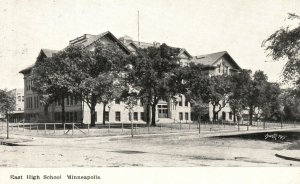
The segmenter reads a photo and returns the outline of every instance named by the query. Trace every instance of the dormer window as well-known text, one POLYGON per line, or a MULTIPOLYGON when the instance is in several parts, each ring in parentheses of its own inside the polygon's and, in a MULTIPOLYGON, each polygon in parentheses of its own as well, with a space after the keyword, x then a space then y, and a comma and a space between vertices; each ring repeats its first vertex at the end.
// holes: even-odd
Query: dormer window
POLYGON ((218 71, 220 74, 221 70, 221 64, 217 65, 218 68, 218 71))

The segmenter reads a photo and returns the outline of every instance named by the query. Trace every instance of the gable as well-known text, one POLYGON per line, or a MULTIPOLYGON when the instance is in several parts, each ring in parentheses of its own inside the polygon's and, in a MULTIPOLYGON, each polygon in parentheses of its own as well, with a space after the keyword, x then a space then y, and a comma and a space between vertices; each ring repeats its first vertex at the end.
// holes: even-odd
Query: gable
POLYGON ((70 41, 69 44, 72 45, 77 45, 79 44, 91 51, 94 50, 94 45, 96 41, 100 41, 104 44, 109 43, 117 44, 120 48, 122 50, 127 54, 130 54, 130 50, 119 40, 111 33, 108 31, 97 35, 84 34, 84 35, 70 41))
POLYGON ((238 64, 234 61, 228 53, 225 53, 225 54, 215 61, 212 65, 217 67, 217 66, 221 64, 221 65, 229 67, 230 69, 234 69, 237 70, 241 69, 238 64))

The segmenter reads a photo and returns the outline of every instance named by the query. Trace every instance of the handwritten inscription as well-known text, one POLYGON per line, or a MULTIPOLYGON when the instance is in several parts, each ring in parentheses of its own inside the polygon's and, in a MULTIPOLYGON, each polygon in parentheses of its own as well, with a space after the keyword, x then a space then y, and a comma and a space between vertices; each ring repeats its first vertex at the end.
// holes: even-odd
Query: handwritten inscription
POLYGON ((272 134, 268 134, 268 132, 265 136, 265 140, 269 139, 278 140, 284 141, 286 138, 287 137, 276 133, 272 134))

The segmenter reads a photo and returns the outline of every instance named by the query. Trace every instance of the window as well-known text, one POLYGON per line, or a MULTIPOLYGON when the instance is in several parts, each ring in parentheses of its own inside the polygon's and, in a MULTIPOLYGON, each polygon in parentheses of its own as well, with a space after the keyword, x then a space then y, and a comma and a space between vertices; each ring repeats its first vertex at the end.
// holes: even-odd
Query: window
POLYGON ((73 116, 73 112, 70 112, 70 122, 73 122, 74 121, 73 116))
POLYGON ((76 96, 74 100, 75 101, 74 104, 77 105, 78 104, 78 100, 76 96))
POLYGON ((183 120, 183 113, 181 112, 179 112, 179 120, 183 120))
POLYGON ((128 114, 129 121, 131 121, 132 120, 130 111, 128 114))
POLYGON ((138 112, 134 112, 134 120, 137 121, 138 121, 138 112))
POLYGON ((66 100, 66 105, 70 105, 69 97, 67 97, 66 100))
POLYGON ((143 99, 140 99, 140 106, 144 106, 144 104, 143 99))
POLYGON ((73 112, 74 123, 75 122, 77 122, 77 112, 73 112))
POLYGON ((109 112, 107 110, 105 113, 105 121, 109 121, 109 112))
POLYGON ((70 100, 70 105, 73 105, 73 97, 72 96, 68 98, 70 98, 70 99, 69 102, 70 100))
POLYGON ((185 120, 189 120, 189 113, 187 111, 185 114, 185 120))
POLYGON ((121 115, 119 111, 116 111, 115 114, 115 121, 121 121, 121 115))
POLYGON ((185 100, 185 106, 189 107, 188 106, 188 102, 189 101, 185 100))
POLYGON ((33 99, 33 108, 36 108, 36 96, 34 96, 33 99))
POLYGON ((30 98, 30 108, 34 107, 33 106, 33 100, 31 96, 30 98))
POLYGON ((22 96, 22 102, 24 102, 24 96, 22 96))
POLYGON ((218 71, 220 74, 221 70, 221 64, 217 65, 218 67, 218 71))
POLYGON ((233 113, 231 112, 229 112, 229 119, 232 120, 233 113))
POLYGON ((18 96, 18 101, 21 101, 21 96, 18 96))
POLYGON ((179 107, 180 106, 182 106, 182 96, 180 95, 179 107))
POLYGON ((226 113, 224 112, 222 112, 222 120, 226 120, 226 113))
POLYGON ((70 120, 69 112, 66 112, 65 114, 65 118, 66 122, 69 122, 70 120))
POLYGON ((140 115, 141 120, 145 121, 145 116, 144 118, 145 114, 144 112, 141 112, 140 115))

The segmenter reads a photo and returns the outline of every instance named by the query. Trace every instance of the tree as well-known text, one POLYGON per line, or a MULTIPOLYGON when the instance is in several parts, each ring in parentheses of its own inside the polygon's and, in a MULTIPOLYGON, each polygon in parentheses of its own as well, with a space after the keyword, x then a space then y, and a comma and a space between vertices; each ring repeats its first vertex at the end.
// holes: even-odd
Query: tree
POLYGON ((249 124, 252 125, 253 117, 253 116, 255 109, 261 110, 264 105, 265 107, 267 100, 266 95, 267 79, 268 79, 266 74, 264 74, 264 72, 259 70, 255 72, 249 86, 249 90, 246 96, 245 95, 247 107, 249 108, 249 124))
POLYGON ((7 121, 7 139, 9 139, 9 113, 15 109, 15 99, 14 95, 10 92, 4 89, 5 90, 0 89, 0 112, 6 115, 7 121))
POLYGON ((280 100, 283 107, 283 119, 293 121, 300 120, 300 101, 298 95, 297 97, 298 92, 293 89, 290 88, 282 90, 282 92, 280 96, 280 100))
MULTIPOLYGON (((265 93, 264 91, 266 99, 265 104, 262 105, 262 111, 261 116, 265 118, 263 119, 270 119, 281 120, 282 118, 283 113, 281 107, 283 106, 280 98, 281 90, 278 83, 274 83, 268 82, 266 86, 265 93)), ((260 118, 259 116, 258 119, 260 118)))
POLYGON ((231 95, 229 95, 228 99, 230 107, 231 107, 233 114, 234 123, 236 123, 236 117, 238 113, 240 115, 242 110, 243 110, 246 105, 246 97, 249 91, 251 82, 251 78, 250 73, 251 75, 251 70, 248 70, 244 69, 242 70, 231 74, 230 78, 231 82, 231 88, 232 92, 231 95))
POLYGON ((168 100, 174 97, 175 95, 180 93, 182 82, 180 67, 179 58, 177 57, 179 53, 179 49, 170 47, 165 44, 163 44, 157 47, 152 46, 144 49, 137 49, 137 56, 131 57, 131 61, 132 67, 129 73, 129 77, 131 80, 131 84, 133 88, 138 89, 139 93, 138 94, 139 98, 146 102, 147 106, 146 114, 147 124, 150 124, 150 116, 149 118, 150 106, 151 106, 151 125, 156 126, 155 120, 156 118, 156 106, 160 99, 164 99, 168 100))
POLYGON ((213 122, 216 122, 218 112, 219 112, 225 107, 228 102, 228 96, 230 95, 231 91, 231 83, 230 79, 228 75, 216 75, 218 76, 214 76, 210 77, 209 81, 209 85, 208 88, 209 94, 208 98, 213 107, 213 122))
POLYGON ((67 66, 69 51, 70 50, 66 49, 61 51, 60 51, 49 58, 45 58, 39 57, 36 62, 34 68, 33 66, 32 72, 30 78, 32 81, 32 90, 40 96, 40 100, 44 105, 45 112, 47 110, 48 105, 58 100, 62 110, 62 123, 65 123, 65 109, 64 98, 71 94, 69 89, 70 85, 70 76, 68 70, 68 64, 67 66))
POLYGON ((120 94, 122 90, 122 86, 119 81, 123 75, 122 71, 124 67, 126 62, 127 54, 122 51, 116 44, 112 44, 108 43, 104 44, 100 41, 96 41, 94 44, 95 49, 92 52, 83 47, 79 46, 70 46, 66 49, 71 51, 69 51, 67 66, 68 64, 68 72, 70 76, 71 80, 70 91, 72 93, 81 95, 81 99, 87 104, 90 110, 91 120, 91 126, 95 126, 96 115, 95 108, 97 103, 103 103, 104 105, 103 117, 105 118, 105 107, 108 102, 116 98, 120 94))
POLYGON ((283 76, 285 82, 293 84, 295 88, 300 88, 300 59, 299 55, 300 47, 300 18, 298 15, 289 13, 288 19, 293 21, 293 25, 290 25, 283 27, 276 31, 265 40, 263 41, 262 46, 271 58, 276 61, 281 60, 286 61, 283 71, 283 76))
POLYGON ((209 101, 209 96, 210 92, 208 86, 209 88, 209 77, 205 70, 204 66, 200 64, 191 63, 186 67, 184 69, 184 83, 186 90, 184 94, 187 100, 191 103, 193 107, 192 110, 194 118, 201 119, 201 115, 207 114, 207 110, 209 101))

